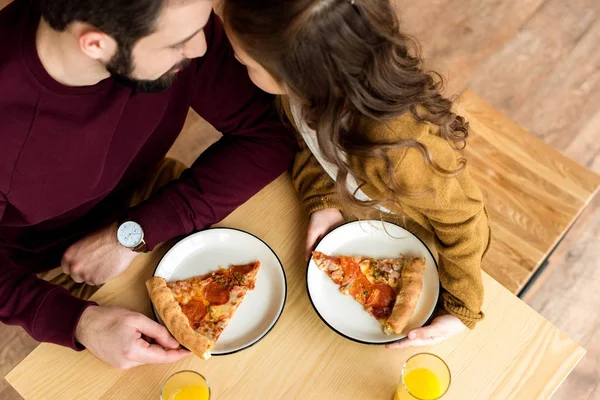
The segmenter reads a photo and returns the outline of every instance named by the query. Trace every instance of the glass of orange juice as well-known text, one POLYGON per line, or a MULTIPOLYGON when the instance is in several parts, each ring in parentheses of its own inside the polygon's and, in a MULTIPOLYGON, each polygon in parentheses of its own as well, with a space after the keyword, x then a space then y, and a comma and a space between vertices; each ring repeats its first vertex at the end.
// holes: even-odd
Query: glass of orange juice
POLYGON ((434 354, 428 353, 419 353, 409 358, 403 366, 401 380, 398 385, 395 393, 394 400, 435 400, 439 399, 446 393, 449 388, 451 380, 451 376, 449 368, 443 360, 434 354))
POLYGON ((201 374, 187 370, 178 372, 169 377, 162 387, 160 400, 210 400, 210 388, 205 378, 201 374))

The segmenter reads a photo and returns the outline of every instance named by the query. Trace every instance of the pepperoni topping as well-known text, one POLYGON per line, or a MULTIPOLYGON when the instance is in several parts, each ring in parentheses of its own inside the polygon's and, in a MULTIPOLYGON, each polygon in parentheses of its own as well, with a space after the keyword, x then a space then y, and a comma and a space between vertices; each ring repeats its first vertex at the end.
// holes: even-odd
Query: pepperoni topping
POLYGON ((204 295, 207 301, 212 305, 221 305, 225 304, 229 301, 231 288, 220 283, 213 281, 207 285, 204 295))
POLYGON ((380 283, 375 285, 366 303, 367 306, 380 307, 390 307, 394 301, 395 293, 393 289, 389 285, 382 283, 380 283))
POLYGON ((193 329, 198 329, 202 320, 207 313, 206 306, 200 301, 196 300, 192 300, 187 303, 180 306, 183 312, 187 317, 193 329))
MULTIPOLYGON (((343 289, 347 288, 347 293, 351 295, 359 302, 364 305, 373 316, 378 319, 383 319, 388 318, 391 313, 396 294, 393 288, 385 283, 371 283, 360 268, 354 257, 349 257, 341 256, 334 261, 339 260, 339 269, 320 268, 327 272, 335 283, 339 284, 343 289)), ((316 262, 328 261, 333 264, 334 259, 317 252, 312 252, 316 262)))

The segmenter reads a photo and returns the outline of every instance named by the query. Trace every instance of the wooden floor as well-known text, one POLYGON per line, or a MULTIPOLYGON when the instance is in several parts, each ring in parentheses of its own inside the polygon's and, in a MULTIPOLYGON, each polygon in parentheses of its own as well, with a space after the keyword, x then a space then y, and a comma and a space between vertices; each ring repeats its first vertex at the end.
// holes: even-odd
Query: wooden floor
MULTIPOLYGON (((600 50, 600 0, 466 0, 462 1, 440 0, 396 0, 403 25, 422 43, 427 65, 449 77, 447 95, 454 95, 468 87, 539 138, 583 165, 600 173, 600 50)), ((555 395, 554 399, 594 400, 600 398, 600 337, 596 332, 600 327, 600 290, 600 254, 600 194, 583 214, 550 258, 548 268, 524 298, 531 306, 588 349, 588 354, 555 395)), ((218 138, 218 134, 191 112, 188 132, 175 145, 172 154, 189 164, 210 143, 218 138)), ((0 325, 0 374, 4 374, 36 345, 20 329, 0 325)), ((0 380, 0 400, 13 400, 21 398, 4 382, 0 380)), ((7 4, 9 0, 0 0, 0 7, 7 4)))

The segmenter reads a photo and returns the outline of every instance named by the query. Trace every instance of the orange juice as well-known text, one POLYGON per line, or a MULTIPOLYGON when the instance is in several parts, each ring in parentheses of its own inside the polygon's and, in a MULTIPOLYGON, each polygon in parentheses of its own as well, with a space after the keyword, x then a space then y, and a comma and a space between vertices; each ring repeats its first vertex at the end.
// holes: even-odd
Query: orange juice
POLYGON ((418 368, 407 373, 404 379, 404 383, 409 392, 420 399, 427 400, 431 400, 438 399, 443 394, 439 380, 433 372, 425 368, 418 368))
POLYGON ((210 400, 210 389, 206 381, 203 376, 193 371, 181 371, 171 376, 164 384, 161 393, 160 400, 210 400))
POLYGON ((447 364, 439 357, 430 353, 419 353, 409 358, 402 369, 402 375, 394 396, 394 400, 435 400, 439 399, 446 393, 449 388, 451 379, 450 371, 447 364))
POLYGON ((188 386, 182 388, 176 392, 170 400, 209 400, 209 389, 205 386, 188 386))

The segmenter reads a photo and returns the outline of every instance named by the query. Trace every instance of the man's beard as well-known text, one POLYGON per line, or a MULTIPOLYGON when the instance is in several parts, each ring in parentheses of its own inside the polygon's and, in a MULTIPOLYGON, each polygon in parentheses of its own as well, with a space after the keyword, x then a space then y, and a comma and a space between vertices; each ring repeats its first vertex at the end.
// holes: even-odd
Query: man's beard
POLYGON ((131 50, 128 46, 120 45, 117 52, 109 62, 105 66, 107 70, 115 81, 121 84, 129 87, 139 92, 151 93, 162 92, 168 89, 176 79, 177 74, 176 70, 180 70, 189 65, 190 60, 186 59, 173 67, 160 77, 154 80, 146 80, 136 79, 130 76, 134 69, 133 63, 131 55, 131 50))

